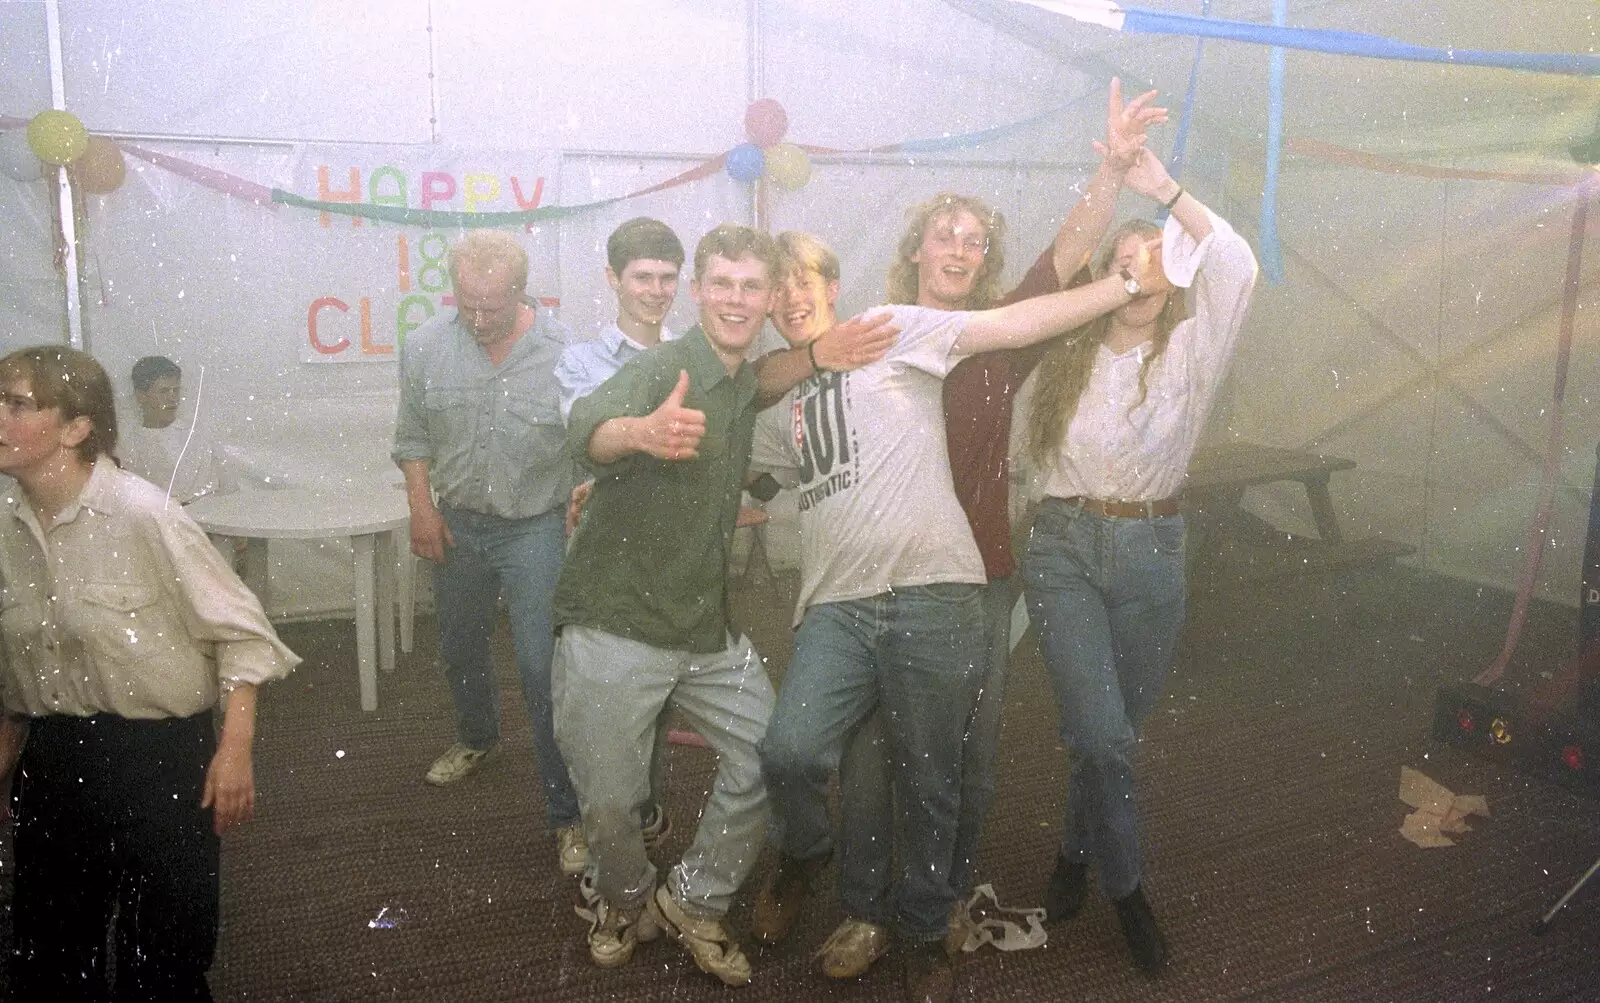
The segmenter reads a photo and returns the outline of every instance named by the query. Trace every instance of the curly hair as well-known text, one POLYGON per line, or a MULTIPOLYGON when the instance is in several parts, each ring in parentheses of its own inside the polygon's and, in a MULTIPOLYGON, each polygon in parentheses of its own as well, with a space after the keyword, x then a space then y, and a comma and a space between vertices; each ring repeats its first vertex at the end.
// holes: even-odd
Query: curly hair
POLYGON ((1001 298, 1000 281, 1004 266, 1003 246, 1006 226, 1004 217, 979 198, 943 191, 927 201, 912 207, 907 213, 907 227, 898 244, 896 260, 890 267, 887 283, 887 301, 896 304, 916 304, 919 294, 919 265, 910 259, 921 249, 926 232, 935 220, 962 211, 969 212, 985 225, 987 244, 983 263, 978 272, 964 308, 971 310, 987 309, 1001 298))

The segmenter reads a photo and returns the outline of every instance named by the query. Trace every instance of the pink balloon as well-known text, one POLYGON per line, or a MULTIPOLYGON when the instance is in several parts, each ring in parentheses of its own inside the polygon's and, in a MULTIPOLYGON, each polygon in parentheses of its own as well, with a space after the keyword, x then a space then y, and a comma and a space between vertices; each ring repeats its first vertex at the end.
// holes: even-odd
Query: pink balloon
POLYGON ((744 121, 747 135, 751 142, 760 147, 766 148, 776 145, 783 139, 788 127, 787 113, 779 102, 770 98, 764 98, 751 103, 747 109, 744 121))

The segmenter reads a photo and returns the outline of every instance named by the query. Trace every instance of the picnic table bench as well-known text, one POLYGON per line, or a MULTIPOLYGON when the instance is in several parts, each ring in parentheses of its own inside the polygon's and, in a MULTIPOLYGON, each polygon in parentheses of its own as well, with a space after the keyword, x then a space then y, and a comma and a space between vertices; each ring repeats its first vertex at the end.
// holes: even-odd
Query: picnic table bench
POLYGON ((1230 442, 1198 450, 1190 464, 1186 489, 1197 539, 1191 553, 1214 574, 1234 574, 1251 579, 1362 564, 1388 563, 1415 550, 1407 544, 1375 537, 1347 542, 1341 530, 1328 486, 1332 473, 1356 467, 1352 459, 1242 442, 1230 442), (1304 488, 1317 531, 1317 540, 1296 539, 1280 533, 1272 543, 1234 549, 1230 555, 1222 555, 1222 539, 1232 518, 1240 514, 1240 504, 1247 488, 1278 482, 1299 482, 1304 488))

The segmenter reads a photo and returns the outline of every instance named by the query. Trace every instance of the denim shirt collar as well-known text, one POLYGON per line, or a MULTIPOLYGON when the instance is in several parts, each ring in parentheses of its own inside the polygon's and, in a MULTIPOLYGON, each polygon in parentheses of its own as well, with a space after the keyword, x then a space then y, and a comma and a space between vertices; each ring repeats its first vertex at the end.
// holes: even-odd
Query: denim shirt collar
MULTIPOLYGON (((642 345, 634 341, 625 334, 614 320, 600 331, 599 338, 612 357, 620 362, 626 361, 633 354, 647 350, 647 346, 642 345)), ((661 343, 676 340, 678 336, 664 324, 661 329, 661 343)))

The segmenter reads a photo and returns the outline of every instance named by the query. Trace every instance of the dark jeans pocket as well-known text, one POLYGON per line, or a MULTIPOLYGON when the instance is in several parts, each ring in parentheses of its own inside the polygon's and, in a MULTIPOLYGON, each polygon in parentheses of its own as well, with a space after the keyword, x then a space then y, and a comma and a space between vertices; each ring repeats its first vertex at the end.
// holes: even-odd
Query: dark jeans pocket
POLYGON ((1149 521, 1149 525, 1155 542, 1155 548, 1158 552, 1171 555, 1178 555, 1184 552, 1186 540, 1186 523, 1183 516, 1175 515, 1149 521))

